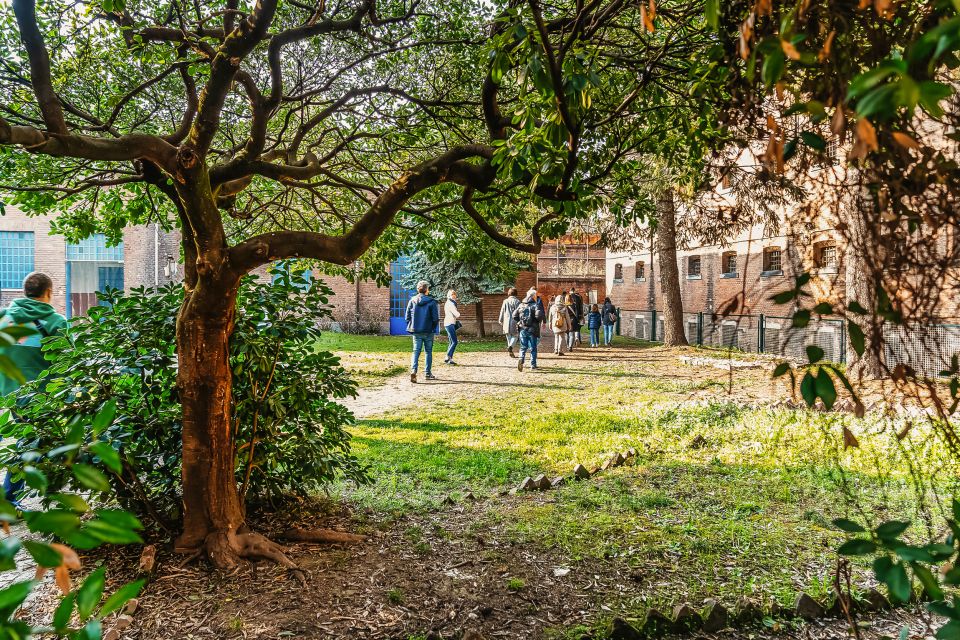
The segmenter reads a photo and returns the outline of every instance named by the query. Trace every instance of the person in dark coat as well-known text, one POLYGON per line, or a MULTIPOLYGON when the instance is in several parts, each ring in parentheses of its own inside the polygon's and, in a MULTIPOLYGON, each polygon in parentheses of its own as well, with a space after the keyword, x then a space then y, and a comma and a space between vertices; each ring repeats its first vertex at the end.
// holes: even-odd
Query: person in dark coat
POLYGON ((587 324, 590 335, 590 346, 595 347, 599 346, 600 342, 599 332, 602 325, 602 320, 600 310, 598 305, 594 303, 590 312, 587 317, 587 324))
MULTIPOLYGON (((571 303, 571 307, 575 317, 575 323, 573 328, 575 344, 577 345, 581 344, 581 329, 584 323, 585 315, 585 310, 583 298, 577 292, 573 286, 569 292, 571 303)), ((570 349, 574 348, 571 344, 570 349)))
POLYGON ((527 352, 530 351, 531 361, 531 369, 537 369, 537 349, 541 334, 541 328, 544 318, 541 308, 536 299, 536 289, 530 289, 524 299, 513 314, 517 323, 521 348, 518 363, 518 370, 522 372, 527 352))
POLYGON ((410 299, 406 309, 405 318, 407 322, 407 331, 413 336, 413 348, 410 379, 412 383, 416 383, 419 357, 422 350, 426 351, 425 358, 426 380, 436 380, 432 373, 432 355, 434 339, 439 323, 439 308, 438 301, 433 297, 429 295, 429 283, 421 280, 417 285, 418 294, 410 299))
POLYGON ((603 304, 601 311, 602 322, 604 334, 604 345, 608 346, 612 343, 617 317, 616 309, 609 297, 606 297, 603 304))

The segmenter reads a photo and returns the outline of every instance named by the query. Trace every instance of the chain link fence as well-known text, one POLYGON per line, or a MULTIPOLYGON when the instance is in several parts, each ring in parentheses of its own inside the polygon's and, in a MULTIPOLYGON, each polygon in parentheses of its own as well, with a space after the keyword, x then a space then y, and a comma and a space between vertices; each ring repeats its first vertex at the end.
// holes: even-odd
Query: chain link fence
MULTIPOLYGON (((811 345, 821 347, 825 361, 842 364, 848 363, 848 341, 846 321, 839 319, 811 319, 806 327, 793 327, 792 317, 759 314, 718 316, 710 312, 684 312, 683 317, 684 331, 689 344, 732 349, 753 353, 765 353, 799 362, 807 362, 806 348, 811 345)), ((907 365, 920 376, 930 378, 937 377, 950 368, 952 356, 960 353, 960 324, 940 324, 922 327, 886 325, 883 333, 885 365, 891 370, 899 364, 907 365)), ((620 308, 618 334, 654 342, 663 341, 663 314, 658 310, 631 310, 620 308)))

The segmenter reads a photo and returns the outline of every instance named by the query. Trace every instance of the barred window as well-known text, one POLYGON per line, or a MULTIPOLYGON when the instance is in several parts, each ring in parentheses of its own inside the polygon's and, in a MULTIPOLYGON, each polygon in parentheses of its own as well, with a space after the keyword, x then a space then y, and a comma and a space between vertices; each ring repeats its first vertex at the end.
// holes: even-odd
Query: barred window
POLYGON ((736 252, 725 252, 722 257, 722 273, 725 275, 737 275, 737 256, 736 252))
POLYGON ((763 271, 782 271, 782 253, 780 248, 768 248, 764 250, 763 261, 763 271))
POLYGON ((642 261, 635 264, 635 280, 641 281, 645 279, 645 265, 642 261))
POLYGON ((701 256, 690 256, 688 259, 688 277, 697 277, 701 276, 701 256))

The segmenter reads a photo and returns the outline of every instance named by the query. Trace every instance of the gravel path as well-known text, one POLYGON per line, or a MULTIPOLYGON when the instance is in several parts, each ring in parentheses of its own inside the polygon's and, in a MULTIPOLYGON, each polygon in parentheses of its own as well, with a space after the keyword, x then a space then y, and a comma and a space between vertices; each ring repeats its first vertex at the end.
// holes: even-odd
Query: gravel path
POLYGON ((434 354, 433 373, 439 380, 425 381, 424 361, 421 355, 418 384, 411 384, 408 373, 389 378, 383 386, 360 389, 358 397, 342 402, 361 420, 423 401, 441 397, 445 400, 475 398, 528 388, 541 388, 548 386, 570 390, 583 390, 584 386, 577 381, 577 375, 570 375, 572 371, 586 375, 606 362, 624 362, 629 360, 646 359, 652 362, 656 357, 644 358, 636 348, 595 347, 583 346, 563 356, 554 355, 552 337, 544 337, 538 350, 538 370, 530 369, 529 355, 522 372, 517 369, 518 359, 510 357, 506 352, 469 352, 455 355, 456 366, 444 365, 442 351, 434 354))

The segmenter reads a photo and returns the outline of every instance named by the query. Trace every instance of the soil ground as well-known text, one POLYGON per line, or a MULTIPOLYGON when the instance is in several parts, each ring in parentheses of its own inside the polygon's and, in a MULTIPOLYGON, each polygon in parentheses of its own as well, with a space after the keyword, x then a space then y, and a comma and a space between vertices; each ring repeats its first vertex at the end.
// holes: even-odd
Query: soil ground
MULTIPOLYGON (((740 513, 741 495, 726 526, 749 522, 733 543, 702 531, 693 535, 701 546, 748 545, 759 540, 765 551, 675 547, 661 536, 646 543, 637 534, 685 537, 679 522, 660 523, 725 497, 697 496, 670 485, 689 482, 726 459, 727 450, 713 431, 683 432, 676 444, 650 445, 641 462, 555 492, 509 494, 504 491, 533 469, 566 474, 575 458, 599 462, 609 423, 635 415, 645 431, 642 410, 707 406, 766 407, 784 398, 785 389, 771 382, 769 361, 731 373, 721 368, 724 353, 656 348, 623 341, 613 348, 583 348, 563 357, 554 356, 549 341, 542 345, 539 371, 523 371, 496 345, 463 350, 455 367, 443 365, 439 347, 433 368, 440 380, 410 384, 405 341, 382 352, 342 351, 345 367, 373 372, 350 406, 360 421, 355 432, 358 455, 373 464, 378 483, 366 488, 337 487, 331 498, 286 507, 281 513, 255 519, 260 530, 275 535, 290 524, 321 526, 368 534, 366 543, 344 546, 291 545, 290 555, 309 575, 305 587, 272 563, 249 563, 230 576, 213 572, 204 562, 181 566, 180 559, 164 549, 156 576, 142 598, 136 621, 124 637, 138 640, 222 638, 457 639, 470 629, 487 638, 599 638, 612 616, 639 617, 647 606, 667 607, 688 600, 698 607, 706 596, 717 595, 730 605, 731 594, 746 592, 762 601, 803 589, 830 574, 834 538, 797 517, 785 534, 796 547, 770 550, 781 538, 764 536, 783 517, 780 509, 823 500, 819 484, 795 504, 766 503, 759 495, 740 513), (605 421, 585 445, 553 432, 543 441, 515 436, 512 412, 527 413, 526 399, 541 413, 570 409, 570 420, 587 430, 599 414, 605 421), (440 458, 426 471, 398 460, 407 446, 440 458), (620 499, 641 497, 641 506, 624 512, 612 502, 588 501, 584 492, 620 499), (776 565, 754 564, 747 554, 764 553, 778 558, 776 565), (705 432, 708 452, 690 449, 689 439, 705 432), (684 365, 678 357, 692 354, 706 360, 684 365), (448 412, 457 416, 436 427, 448 412), (714 456, 701 465, 696 457, 714 456)), ((769 618, 765 622, 713 636, 720 638, 850 638, 841 621, 807 624, 769 618)), ((863 638, 896 637, 905 624, 912 639, 931 636, 927 619, 916 610, 904 609, 863 621, 863 638)), ((122 549, 111 562, 114 581, 136 562, 136 549, 122 549)), ((740 486, 742 476, 730 476, 730 491, 765 491, 765 485, 740 486)), ((738 439, 739 457, 750 457, 738 439)), ((731 423, 720 418, 718 430, 731 423)))

